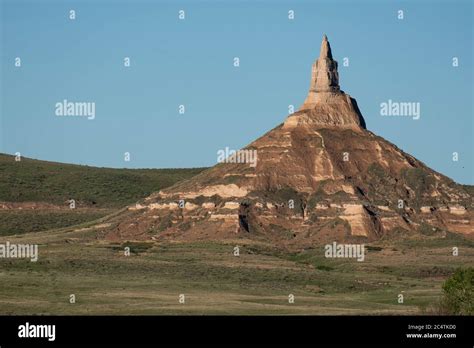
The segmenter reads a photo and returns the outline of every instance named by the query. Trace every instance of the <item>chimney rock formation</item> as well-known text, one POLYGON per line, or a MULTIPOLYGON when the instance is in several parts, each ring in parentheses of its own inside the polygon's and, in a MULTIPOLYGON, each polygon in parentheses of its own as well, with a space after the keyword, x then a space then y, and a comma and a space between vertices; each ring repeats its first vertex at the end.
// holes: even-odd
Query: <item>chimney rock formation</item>
POLYGON ((212 240, 246 238, 269 242, 273 245, 301 249, 325 242, 359 240, 374 240, 384 237, 418 235, 421 227, 435 233, 457 232, 474 238, 472 219, 473 197, 463 186, 436 172, 387 141, 365 129, 365 123, 354 99, 339 89, 338 63, 333 59, 328 39, 324 36, 319 57, 314 65, 309 93, 300 110, 288 116, 284 123, 279 125, 244 148, 245 151, 254 151, 259 157, 256 165, 231 161, 220 163, 192 178, 153 194, 115 218, 109 229, 104 232, 106 238, 128 240, 134 239, 173 240, 212 240))
POLYGON ((318 93, 340 93, 339 83, 338 66, 337 61, 334 60, 332 56, 331 48, 326 35, 324 35, 320 51, 320 56, 313 65, 312 70, 312 76, 311 85, 308 97, 310 100, 318 93))
POLYGON ((299 113, 295 113, 285 121, 285 127, 292 127, 302 124, 319 124, 323 127, 335 127, 350 128, 356 130, 365 129, 365 122, 359 110, 355 100, 340 90, 339 84, 338 63, 333 59, 330 44, 325 34, 321 44, 320 55, 313 65, 309 93, 299 113))

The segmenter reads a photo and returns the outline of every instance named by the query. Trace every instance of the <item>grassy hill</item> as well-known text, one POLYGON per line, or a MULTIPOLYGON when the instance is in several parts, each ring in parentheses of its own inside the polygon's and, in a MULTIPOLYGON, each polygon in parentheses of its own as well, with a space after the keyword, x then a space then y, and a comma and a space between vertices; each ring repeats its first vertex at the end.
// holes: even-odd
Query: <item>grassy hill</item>
POLYGON ((29 208, 0 210, 0 235, 6 235, 68 226, 96 219, 111 213, 152 193, 200 173, 204 168, 178 169, 121 169, 101 168, 43 161, 24 158, 16 162, 14 156, 0 154, 0 202, 14 202, 18 203, 35 202, 45 203, 43 208, 33 210, 29 208), (77 209, 68 209, 68 199, 75 199, 77 209), (56 206, 52 208, 49 204, 56 206))
POLYGON ((102 168, 42 161, 25 158, 15 163, 14 156, 0 154, 0 201, 15 202, 45 202, 60 205, 64 205, 66 201, 72 198, 81 206, 95 206, 101 208, 115 208, 122 207, 161 189, 200 173, 204 168, 178 169, 120 169, 102 168))

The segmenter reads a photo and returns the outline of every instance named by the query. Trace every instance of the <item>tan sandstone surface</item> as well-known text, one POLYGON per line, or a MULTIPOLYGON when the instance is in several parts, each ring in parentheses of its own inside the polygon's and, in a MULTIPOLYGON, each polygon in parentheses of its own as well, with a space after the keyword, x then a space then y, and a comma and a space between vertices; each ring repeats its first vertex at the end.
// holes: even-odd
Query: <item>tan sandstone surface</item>
POLYGON ((329 42, 324 35, 319 57, 313 66, 309 93, 301 109, 288 116, 284 122, 244 148, 257 151, 258 159, 256 167, 245 163, 221 163, 188 180, 156 193, 132 206, 108 229, 103 233, 103 237, 111 239, 183 239, 194 240, 244 237, 269 240, 286 245, 308 246, 322 241, 388 238, 392 235, 406 235, 417 233, 422 229, 434 229, 439 233, 456 232, 473 238, 472 212, 473 198, 462 186, 436 172, 389 142, 367 130, 364 119, 354 99, 340 90, 337 62, 333 58, 329 42))

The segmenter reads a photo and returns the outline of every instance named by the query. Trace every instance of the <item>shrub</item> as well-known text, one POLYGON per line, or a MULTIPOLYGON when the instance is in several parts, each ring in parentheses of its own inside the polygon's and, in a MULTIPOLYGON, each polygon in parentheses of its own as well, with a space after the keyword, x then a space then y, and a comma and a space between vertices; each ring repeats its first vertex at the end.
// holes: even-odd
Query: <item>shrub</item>
POLYGON ((470 267, 465 269, 457 269, 455 273, 443 284, 443 298, 440 305, 444 308, 443 312, 447 312, 448 314, 461 315, 474 315, 474 293, 473 289, 474 281, 474 268, 470 267))

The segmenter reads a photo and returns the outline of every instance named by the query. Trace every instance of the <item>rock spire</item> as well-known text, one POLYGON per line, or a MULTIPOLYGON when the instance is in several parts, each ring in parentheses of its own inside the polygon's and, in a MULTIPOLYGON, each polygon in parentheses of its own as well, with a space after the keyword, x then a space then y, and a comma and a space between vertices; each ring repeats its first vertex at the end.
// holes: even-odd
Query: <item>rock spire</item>
POLYGON ((365 122, 362 116, 355 100, 341 90, 339 84, 338 63, 333 58, 330 44, 325 34, 322 41, 319 58, 315 62, 312 67, 312 72, 310 88, 305 101, 301 108, 296 112, 288 116, 284 123, 284 128, 290 128, 307 125, 310 125, 321 128, 348 128, 358 131, 366 128, 365 122))
POLYGON ((335 93, 340 93, 338 67, 338 63, 333 59, 330 44, 325 34, 324 36, 321 45, 319 58, 315 62, 312 67, 312 74, 310 88, 307 98, 305 102, 305 106, 310 106, 315 104, 315 103, 322 98, 318 98, 318 94, 335 93))

